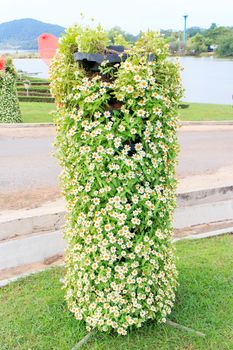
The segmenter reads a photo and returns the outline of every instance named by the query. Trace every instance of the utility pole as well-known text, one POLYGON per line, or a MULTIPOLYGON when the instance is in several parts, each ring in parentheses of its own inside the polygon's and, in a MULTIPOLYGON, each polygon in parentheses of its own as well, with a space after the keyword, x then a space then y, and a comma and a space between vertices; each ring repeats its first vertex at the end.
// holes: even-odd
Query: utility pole
POLYGON ((184 34, 183 38, 184 44, 184 49, 185 51, 186 43, 186 27, 187 19, 188 15, 186 14, 182 17, 184 17, 184 34))

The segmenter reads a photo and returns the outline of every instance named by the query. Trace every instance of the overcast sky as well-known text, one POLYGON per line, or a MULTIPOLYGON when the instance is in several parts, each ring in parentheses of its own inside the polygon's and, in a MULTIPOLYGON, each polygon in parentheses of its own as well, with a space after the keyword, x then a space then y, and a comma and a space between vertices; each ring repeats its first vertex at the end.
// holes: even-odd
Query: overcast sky
POLYGON ((33 18, 47 22, 61 25, 66 27, 79 22, 81 12, 85 13, 86 19, 94 17, 96 22, 101 24, 107 29, 117 25, 121 26, 125 30, 134 33, 140 32, 140 30, 164 28, 183 29, 183 20, 182 16, 185 12, 189 15, 188 20, 188 27, 193 26, 198 26, 208 28, 213 21, 218 25, 233 26, 233 0, 148 0, 50 0, 2 0, 0 15, 0 23, 15 19, 26 18, 33 18))

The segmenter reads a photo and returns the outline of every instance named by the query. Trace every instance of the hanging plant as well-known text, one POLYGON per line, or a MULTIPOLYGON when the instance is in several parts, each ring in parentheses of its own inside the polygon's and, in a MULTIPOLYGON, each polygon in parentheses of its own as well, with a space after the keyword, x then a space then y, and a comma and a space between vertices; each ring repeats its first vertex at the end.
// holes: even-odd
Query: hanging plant
POLYGON ((55 118, 57 129, 56 145, 58 157, 63 169, 61 180, 63 191, 67 204, 67 213, 65 232, 67 246, 65 258, 66 264, 66 273, 64 285, 68 306, 78 320, 85 320, 88 330, 96 328, 102 331, 109 332, 113 329, 124 336, 132 326, 140 327, 147 319, 155 319, 164 323, 174 303, 177 277, 171 240, 176 184, 175 169, 178 146, 176 132, 178 124, 178 106, 182 92, 178 65, 167 60, 167 46, 162 38, 151 32, 145 33, 132 49, 120 53, 107 47, 106 35, 102 29, 81 28, 77 26, 69 29, 60 42, 60 49, 53 61, 50 73, 51 77, 51 89, 57 103, 55 118), (97 53, 103 55, 103 60, 95 62, 94 69, 87 57, 82 60, 77 52, 85 47, 83 54, 97 53), (119 62, 105 60, 107 54, 114 54, 118 56, 119 62), (92 42, 103 51, 90 49, 92 42))

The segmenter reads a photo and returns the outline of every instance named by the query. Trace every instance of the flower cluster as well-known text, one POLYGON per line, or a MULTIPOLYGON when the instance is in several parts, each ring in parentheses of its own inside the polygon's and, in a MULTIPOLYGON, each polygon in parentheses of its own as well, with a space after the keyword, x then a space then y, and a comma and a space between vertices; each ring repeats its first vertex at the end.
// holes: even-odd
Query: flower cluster
POLYGON ((176 187, 175 168, 178 148, 176 130, 178 124, 177 109, 182 92, 178 68, 175 64, 161 58, 158 53, 153 60, 148 60, 147 52, 142 53, 142 49, 132 49, 128 58, 117 67, 109 80, 103 73, 91 74, 72 62, 65 64, 70 58, 70 47, 64 38, 60 45, 60 51, 51 66, 52 90, 57 102, 57 110, 55 116, 57 127, 57 154, 63 169, 61 180, 68 211, 65 232, 67 242, 66 263, 67 271, 64 284, 69 308, 78 320, 84 319, 89 330, 95 328, 107 332, 113 329, 123 336, 133 326, 140 327, 147 319, 155 319, 163 323, 170 313, 175 299, 176 279, 176 271, 171 240, 172 226, 172 217, 175 206, 175 191, 176 187))

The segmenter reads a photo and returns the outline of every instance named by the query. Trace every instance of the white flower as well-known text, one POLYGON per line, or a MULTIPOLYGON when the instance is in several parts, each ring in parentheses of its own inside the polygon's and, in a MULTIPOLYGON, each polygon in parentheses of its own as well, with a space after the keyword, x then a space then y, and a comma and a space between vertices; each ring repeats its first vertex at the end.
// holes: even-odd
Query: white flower
POLYGON ((106 135, 106 137, 108 140, 112 140, 114 137, 115 136, 111 133, 110 133, 106 135))
POLYGON ((111 113, 109 111, 105 111, 104 114, 104 115, 106 118, 110 118, 111 117, 111 113))
POLYGON ((131 221, 134 225, 139 225, 141 221, 139 220, 141 219, 136 218, 132 218, 131 221))
POLYGON ((119 127, 119 131, 125 131, 125 129, 124 125, 120 124, 119 127))
POLYGON ((111 231, 113 228, 110 224, 106 224, 104 227, 107 232, 111 231))
POLYGON ((132 197, 132 201, 135 205, 136 204, 138 203, 138 199, 139 199, 137 195, 133 195, 132 197))
POLYGON ((134 78, 134 79, 136 82, 140 82, 141 81, 141 77, 139 75, 135 75, 134 78))
POLYGON ((132 85, 128 85, 126 88, 127 93, 133 93, 134 89, 132 85))
POLYGON ((93 198, 92 200, 95 205, 98 205, 100 202, 99 198, 93 198))
POLYGON ((126 71, 128 71, 132 69, 132 63, 131 62, 127 62, 127 60, 124 64, 124 69, 125 67, 126 71))
POLYGON ((148 84, 146 80, 142 80, 139 84, 139 87, 145 89, 148 87, 148 84))
POLYGON ((137 112, 137 114, 139 117, 143 117, 145 114, 146 113, 145 110, 141 109, 140 108, 137 112))
POLYGON ((134 128, 132 129, 131 130, 131 134, 136 134, 137 132, 138 131, 134 128))
POLYGON ((95 112, 94 115, 96 118, 100 118, 101 117, 101 113, 99 112, 95 112))

